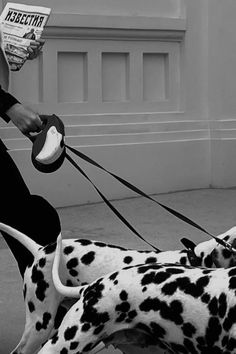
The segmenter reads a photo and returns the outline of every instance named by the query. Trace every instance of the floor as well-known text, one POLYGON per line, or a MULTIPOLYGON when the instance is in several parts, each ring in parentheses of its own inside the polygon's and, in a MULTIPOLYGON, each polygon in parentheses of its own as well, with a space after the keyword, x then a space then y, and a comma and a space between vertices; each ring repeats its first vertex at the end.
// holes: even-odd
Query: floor
MULTIPOLYGON (((205 189, 158 195, 154 196, 156 200, 186 215, 215 235, 219 234, 236 225, 236 189, 205 189)), ((140 198, 133 198, 120 201, 114 201, 114 205, 147 240, 163 250, 183 248, 179 241, 181 237, 187 236, 197 243, 209 238, 206 235, 172 216, 153 202, 140 198)), ((62 226, 62 233, 65 238, 77 237, 103 241, 131 248, 144 249, 150 249, 150 247, 140 240, 121 223, 103 203, 63 208, 58 209, 62 226)), ((18 342, 22 334, 24 323, 24 306, 22 298, 21 280, 14 260, 6 246, 5 242, 0 237, 0 350, 0 354, 8 354, 18 342)))

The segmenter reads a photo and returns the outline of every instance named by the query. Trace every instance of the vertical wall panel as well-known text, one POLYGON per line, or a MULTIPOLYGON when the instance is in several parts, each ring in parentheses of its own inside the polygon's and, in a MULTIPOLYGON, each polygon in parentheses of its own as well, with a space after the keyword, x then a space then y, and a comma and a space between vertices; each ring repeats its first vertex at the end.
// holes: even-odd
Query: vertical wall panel
POLYGON ((166 69, 167 55, 163 54, 155 53, 144 53, 143 56, 143 99, 147 101, 158 101, 166 99, 166 85, 168 85, 168 81, 166 75, 167 74, 166 69))
POLYGON ((102 101, 124 101, 128 99, 129 95, 129 65, 128 60, 129 56, 125 53, 103 53, 102 56, 102 101))
POLYGON ((88 89, 87 84, 88 80, 87 65, 87 57, 86 53, 70 52, 58 52, 58 102, 78 102, 87 101, 87 95, 88 89))

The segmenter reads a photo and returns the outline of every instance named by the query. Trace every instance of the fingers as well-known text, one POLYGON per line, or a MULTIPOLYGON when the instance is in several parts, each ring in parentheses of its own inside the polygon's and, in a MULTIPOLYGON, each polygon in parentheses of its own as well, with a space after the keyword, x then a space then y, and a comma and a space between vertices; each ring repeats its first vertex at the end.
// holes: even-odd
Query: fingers
POLYGON ((43 123, 38 114, 18 103, 14 105, 6 112, 9 117, 11 120, 18 128, 24 135, 28 135, 29 133, 34 132, 41 131, 42 129, 43 123))
POLYGON ((20 125, 18 127, 24 135, 31 135, 31 133, 39 133, 42 129, 42 122, 38 115, 34 115, 34 114, 32 115, 24 120, 25 121, 21 121, 20 125))
POLYGON ((28 59, 30 59, 31 60, 36 58, 40 53, 45 42, 44 40, 40 39, 36 40, 34 40, 30 42, 30 46, 27 48, 28 52, 28 59))

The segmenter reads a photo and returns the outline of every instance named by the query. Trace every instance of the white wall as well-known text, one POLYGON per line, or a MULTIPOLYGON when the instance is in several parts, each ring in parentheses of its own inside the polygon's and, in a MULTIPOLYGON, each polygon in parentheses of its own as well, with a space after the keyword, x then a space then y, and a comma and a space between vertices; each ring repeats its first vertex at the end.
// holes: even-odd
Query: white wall
POLYGON ((74 13, 85 14, 108 15, 120 15, 125 16, 129 15, 134 16, 148 16, 179 17, 182 11, 182 6, 181 4, 182 0, 144 0, 135 0, 135 2, 132 0, 76 0, 39 0, 21 0, 17 3, 22 3, 32 5, 47 6, 52 8, 54 13, 74 13))
MULTIPOLYGON (((108 168, 142 188, 148 193, 156 193, 213 186, 221 187, 234 185, 235 169, 233 155, 235 142, 234 131, 235 94, 234 66, 236 50, 234 45, 236 28, 234 21, 235 2, 227 0, 223 3, 215 0, 161 1, 111 1, 106 0, 74 1, 44 0, 39 4, 52 6, 52 14, 45 32, 46 42, 42 57, 25 65, 20 72, 14 74, 11 89, 19 99, 41 112, 58 114, 64 121, 66 128, 66 141, 94 158, 108 168)), ((1 134, 33 192, 43 194, 57 206, 77 204, 101 200, 91 186, 66 162, 58 172, 51 175, 44 175, 34 170, 30 162, 31 143, 22 137, 17 130, 2 123, 1 134)), ((103 190, 110 199, 134 195, 94 168, 84 165, 90 176, 103 190)), ((20 1, 26 3, 38 4, 38 1, 20 1)))

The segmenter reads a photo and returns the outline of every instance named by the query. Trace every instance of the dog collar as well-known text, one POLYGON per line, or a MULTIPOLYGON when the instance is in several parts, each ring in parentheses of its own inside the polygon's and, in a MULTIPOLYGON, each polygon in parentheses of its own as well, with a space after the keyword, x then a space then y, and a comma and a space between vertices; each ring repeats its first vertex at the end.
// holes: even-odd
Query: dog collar
POLYGON ((65 156, 65 151, 64 138, 65 134, 63 121, 61 121, 59 117, 53 114, 54 115, 47 116, 45 115, 41 116, 44 123, 46 123, 43 130, 35 136, 30 138, 33 143, 31 158, 33 164, 35 168, 41 172, 46 173, 50 173, 55 171, 60 168, 64 160, 65 156))

